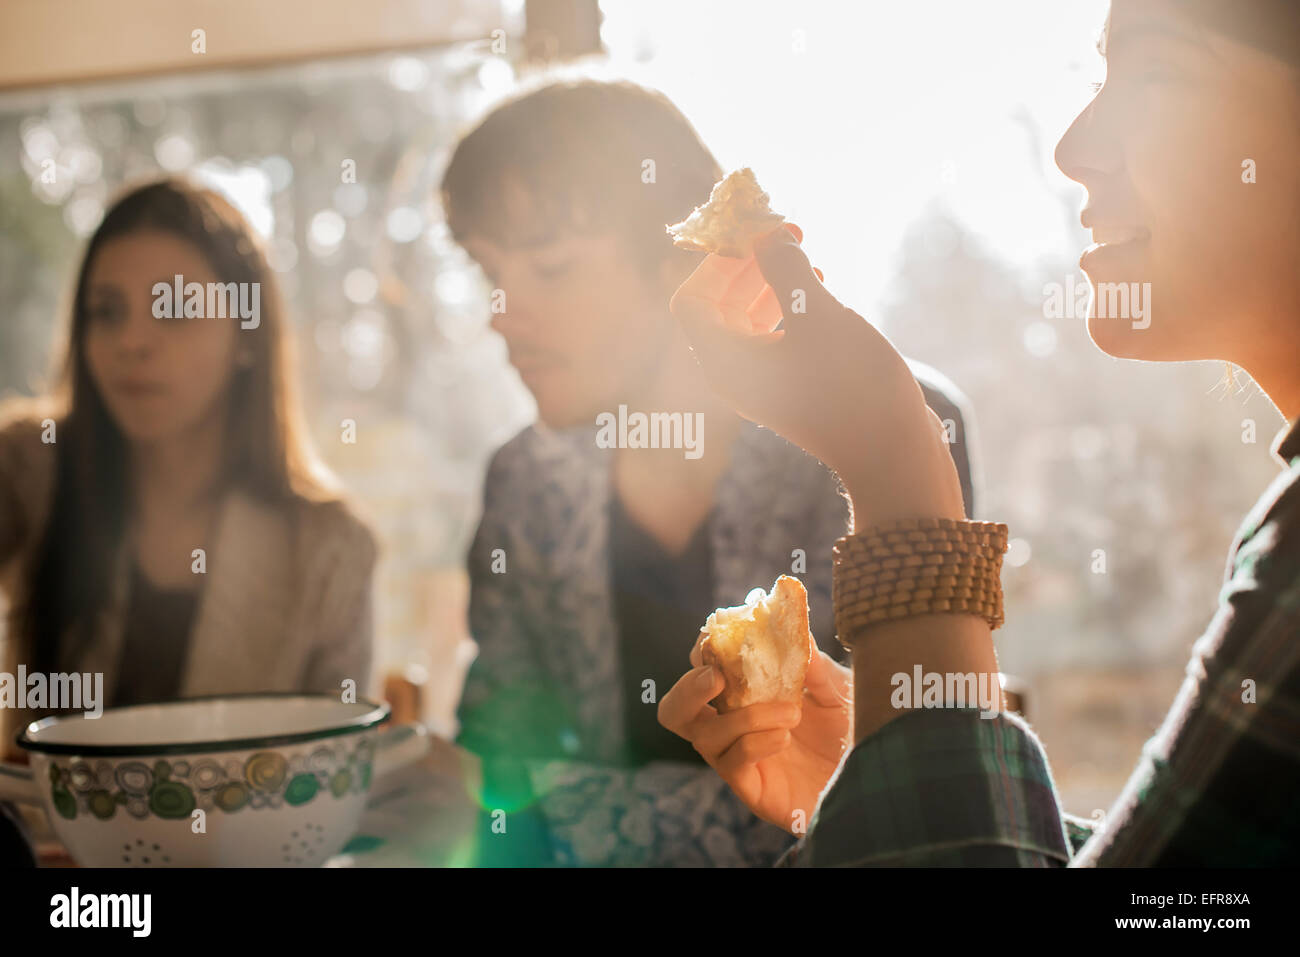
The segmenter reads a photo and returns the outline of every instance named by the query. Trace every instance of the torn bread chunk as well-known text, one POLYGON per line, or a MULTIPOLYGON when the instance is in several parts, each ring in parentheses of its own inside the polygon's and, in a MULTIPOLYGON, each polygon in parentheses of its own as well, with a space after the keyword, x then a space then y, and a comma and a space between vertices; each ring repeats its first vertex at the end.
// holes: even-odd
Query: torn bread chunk
POLYGON ((732 172, 714 186, 707 202, 694 210, 685 221, 666 227, 675 245, 681 248, 718 254, 726 257, 745 258, 752 254, 754 240, 775 229, 785 221, 783 216, 771 210, 767 193, 761 189, 752 170, 747 167, 732 172))
POLYGON ((760 588, 751 593, 745 605, 719 609, 709 616, 704 627, 705 637, 701 643, 701 655, 704 662, 723 671, 727 685, 715 703, 720 714, 759 702, 786 701, 801 705, 806 673, 815 645, 809 629, 807 595, 802 583, 796 578, 783 575, 778 578, 769 596, 760 588))

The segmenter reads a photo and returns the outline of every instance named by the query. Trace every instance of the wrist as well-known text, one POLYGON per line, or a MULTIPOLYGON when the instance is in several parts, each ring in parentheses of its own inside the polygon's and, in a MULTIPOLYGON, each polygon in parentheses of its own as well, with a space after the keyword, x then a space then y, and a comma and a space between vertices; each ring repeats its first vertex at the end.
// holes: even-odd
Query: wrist
POLYGON ((854 747, 892 721, 916 709, 916 698, 900 694, 900 690, 917 672, 961 676, 963 680, 957 687, 976 690, 975 701, 949 699, 946 679, 940 708, 988 706, 995 712, 1003 708, 997 660, 988 623, 973 615, 934 614, 907 618, 873 627, 867 640, 855 645, 853 658, 854 702, 853 743, 854 747), (981 687, 997 695, 994 702, 979 701, 981 687))
MULTIPOLYGON (((900 407, 897 418, 886 427, 868 422, 850 428, 849 434, 860 436, 855 442, 841 434, 835 443, 834 466, 849 496, 855 517, 854 528, 861 530, 903 519, 930 518, 966 519, 962 487, 945 428, 935 413, 918 400, 918 416, 909 415, 900 407)), ((922 396, 914 380, 910 380, 919 400, 922 396)))

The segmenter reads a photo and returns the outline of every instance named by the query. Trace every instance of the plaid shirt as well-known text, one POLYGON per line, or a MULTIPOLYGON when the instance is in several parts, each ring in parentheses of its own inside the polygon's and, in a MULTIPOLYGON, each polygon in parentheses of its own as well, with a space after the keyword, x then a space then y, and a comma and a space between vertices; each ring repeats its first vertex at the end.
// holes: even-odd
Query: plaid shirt
POLYGON ((918 710, 899 717, 856 745, 835 773, 806 834, 777 866, 1226 866, 1295 864, 1300 861, 1300 573, 1300 419, 1279 435, 1271 451, 1285 468, 1246 517, 1231 550, 1215 616, 1195 646, 1184 683, 1162 727, 1146 745, 1138 766, 1103 824, 1063 815, 1042 745, 1022 719, 1006 714, 983 720, 976 709, 918 710))

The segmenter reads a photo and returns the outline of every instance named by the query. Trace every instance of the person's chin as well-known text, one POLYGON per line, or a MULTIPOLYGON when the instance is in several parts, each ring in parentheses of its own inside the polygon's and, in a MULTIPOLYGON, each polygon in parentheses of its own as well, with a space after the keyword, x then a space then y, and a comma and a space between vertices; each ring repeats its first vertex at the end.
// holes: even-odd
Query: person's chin
MULTIPOLYGON (((1154 270, 1136 268, 1099 268, 1103 265, 1111 267, 1115 264, 1103 260, 1086 262, 1092 292, 1087 321, 1088 334, 1096 346, 1106 354, 1118 358, 1152 361, 1177 361, 1190 358, 1183 333, 1188 327, 1184 322, 1174 322, 1171 317, 1182 316, 1185 311, 1175 299, 1155 293, 1175 287, 1152 277, 1154 270)), ((1097 257, 1105 257, 1109 251, 1103 250, 1097 257)))
POLYGON ((118 429, 126 440, 134 444, 146 445, 166 440, 182 433, 186 427, 184 419, 173 414, 174 410, 155 406, 151 407, 110 408, 110 415, 118 429))
POLYGON ((539 423, 553 430, 565 429, 582 424, 590 424, 594 422, 594 415, 585 415, 579 406, 564 396, 556 396, 544 389, 534 389, 533 394, 537 406, 539 423))
POLYGON ((119 429, 128 442, 137 445, 148 445, 164 441, 175 436, 182 430, 174 424, 169 422, 141 421, 138 417, 127 422, 119 422, 119 429))
POLYGON ((1087 321, 1087 327, 1090 338, 1101 351, 1115 358, 1150 360, 1160 360, 1150 329, 1135 329, 1131 320, 1111 317, 1101 317, 1091 312, 1087 321))
POLYGON ((1140 317, 1123 317, 1099 315, 1095 297, 1087 321, 1087 330, 1092 341, 1102 352, 1116 358, 1158 362, 1195 361, 1213 357, 1218 351, 1208 347, 1204 336, 1195 334, 1205 321, 1194 310, 1174 302, 1160 303, 1159 309, 1140 317))

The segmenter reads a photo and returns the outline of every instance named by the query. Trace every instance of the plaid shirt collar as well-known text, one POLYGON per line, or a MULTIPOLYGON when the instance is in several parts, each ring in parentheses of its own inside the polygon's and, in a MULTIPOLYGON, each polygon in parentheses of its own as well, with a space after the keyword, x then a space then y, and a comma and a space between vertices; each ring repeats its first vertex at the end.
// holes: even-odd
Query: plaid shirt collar
POLYGON ((1274 457, 1285 467, 1289 467, 1295 458, 1300 455, 1300 416, 1278 432, 1271 449, 1274 457))

